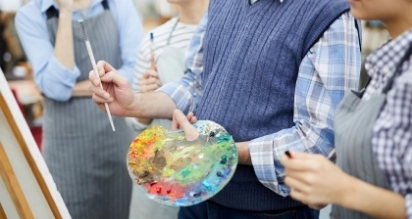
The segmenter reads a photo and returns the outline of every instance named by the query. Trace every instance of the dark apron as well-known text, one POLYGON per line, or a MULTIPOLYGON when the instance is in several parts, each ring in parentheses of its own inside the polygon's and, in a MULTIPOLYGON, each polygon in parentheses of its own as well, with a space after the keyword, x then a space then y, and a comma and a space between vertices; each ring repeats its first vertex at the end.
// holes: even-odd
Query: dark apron
MULTIPOLYGON (((405 54, 399 63, 395 72, 386 85, 381 94, 374 95, 368 100, 361 100, 365 90, 364 88, 361 92, 352 92, 346 95, 337 108, 335 116, 335 144, 337 159, 337 165, 346 173, 370 184, 389 190, 392 190, 384 173, 380 168, 372 148, 372 131, 376 120, 381 110, 385 105, 387 92, 391 89, 395 79, 402 71, 403 63, 410 58, 412 51, 412 46, 405 54)), ((364 219, 372 217, 358 211, 347 209, 337 205, 332 206, 331 218, 338 219, 364 219)))
MULTIPOLYGON (((43 150, 43 155, 58 188, 71 214, 74 219, 82 218, 89 219, 115 218, 124 219, 128 218, 132 184, 126 166, 126 155, 129 146, 134 137, 134 133, 129 129, 124 119, 114 116, 113 121, 117 131, 113 132, 106 113, 97 108, 91 97, 73 98, 65 102, 60 102, 44 97, 43 150)), ((117 26, 106 1, 102 1, 104 12, 94 17, 85 20, 84 23, 96 60, 107 60, 114 68, 118 68, 122 65, 117 26)), ((77 81, 87 80, 92 67, 85 44, 81 27, 77 21, 73 21, 73 34, 75 62, 81 73, 77 81)), ((52 6, 47 12, 47 23, 51 44, 55 44, 56 35, 58 24, 58 11, 52 6)))

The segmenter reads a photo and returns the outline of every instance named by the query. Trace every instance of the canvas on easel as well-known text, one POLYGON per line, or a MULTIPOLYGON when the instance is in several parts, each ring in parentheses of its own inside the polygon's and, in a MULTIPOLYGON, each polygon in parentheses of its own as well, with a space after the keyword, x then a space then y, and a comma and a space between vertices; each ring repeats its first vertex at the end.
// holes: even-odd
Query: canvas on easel
POLYGON ((10 89, 2 71, 0 70, 0 219, 9 219, 22 218, 26 219, 37 218, 41 219, 64 218, 62 219, 71 218, 67 209, 59 193, 27 124, 10 89))

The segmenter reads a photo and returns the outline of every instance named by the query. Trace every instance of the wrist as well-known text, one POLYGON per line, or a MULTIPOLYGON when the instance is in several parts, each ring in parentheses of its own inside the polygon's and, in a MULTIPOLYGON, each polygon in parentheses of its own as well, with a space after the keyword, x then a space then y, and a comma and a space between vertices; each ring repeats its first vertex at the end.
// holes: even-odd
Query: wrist
POLYGON ((336 195, 336 200, 334 204, 336 204, 346 208, 350 208, 356 198, 357 193, 358 194, 360 185, 359 180, 351 176, 344 173, 345 175, 345 179, 341 181, 341 186, 336 187, 340 188, 336 195))
POLYGON ((152 119, 150 118, 143 118, 139 117, 141 118, 137 118, 138 122, 139 122, 144 125, 150 125, 152 121, 152 119))
POLYGON ((68 7, 63 7, 59 9, 59 16, 60 20, 62 17, 63 19, 70 18, 70 22, 71 21, 72 13, 72 7, 70 7, 66 6, 68 7))
POLYGON ((252 165, 252 163, 250 153, 248 146, 249 142, 238 142, 240 143, 235 143, 236 145, 237 150, 238 154, 238 160, 239 164, 248 165, 252 165))
POLYGON ((123 116, 138 117, 142 117, 139 112, 139 103, 138 105, 139 99, 139 93, 135 93, 137 94, 133 94, 133 97, 128 107, 126 107, 125 115, 123 116))

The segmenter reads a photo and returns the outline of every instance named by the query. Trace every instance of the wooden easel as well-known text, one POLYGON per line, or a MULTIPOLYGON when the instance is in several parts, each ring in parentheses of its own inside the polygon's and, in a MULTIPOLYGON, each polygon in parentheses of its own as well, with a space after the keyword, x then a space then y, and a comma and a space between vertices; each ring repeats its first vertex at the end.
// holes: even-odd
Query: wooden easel
POLYGON ((0 219, 7 219, 6 215, 2 206, 0 202, 0 219))
POLYGON ((0 71, 0 131, 0 170, 0 181, 4 184, 8 194, 4 194, 9 198, 8 206, 12 206, 13 209, 5 208, 5 203, 0 203, 0 219, 7 218, 7 216, 12 214, 16 217, 27 219, 36 218, 54 218, 58 219, 63 218, 71 218, 57 190, 45 163, 30 132, 27 124, 21 113, 1 70, 0 71))

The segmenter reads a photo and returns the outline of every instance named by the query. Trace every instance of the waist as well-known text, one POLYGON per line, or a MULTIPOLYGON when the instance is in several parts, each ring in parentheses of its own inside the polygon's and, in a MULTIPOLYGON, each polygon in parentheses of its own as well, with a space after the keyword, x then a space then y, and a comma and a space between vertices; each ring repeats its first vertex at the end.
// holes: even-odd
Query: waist
POLYGON ((229 208, 248 211, 274 211, 287 209, 304 206, 305 205, 288 197, 282 197, 261 184, 254 173, 253 167, 249 166, 239 165, 231 181, 225 186, 223 190, 210 199, 210 201, 229 208))

